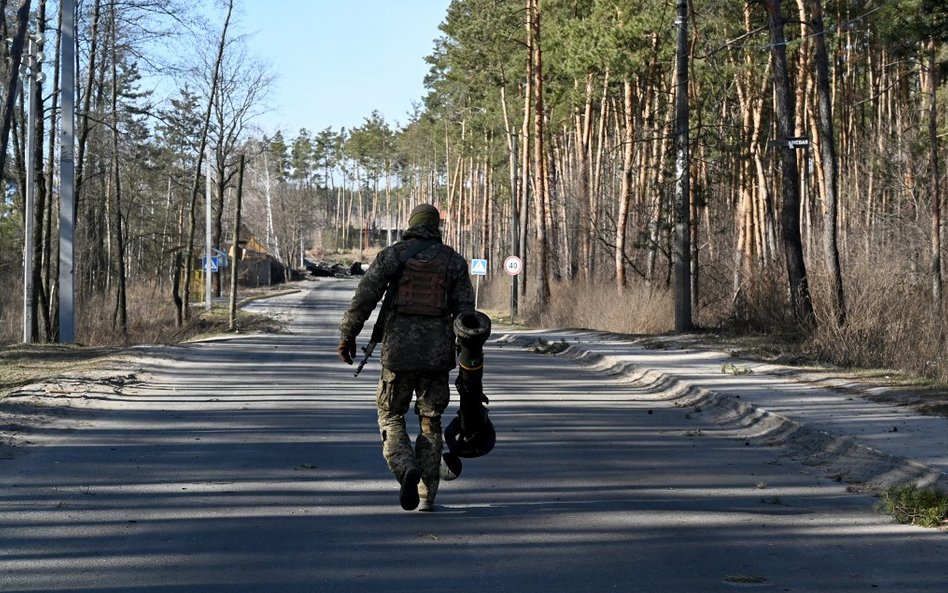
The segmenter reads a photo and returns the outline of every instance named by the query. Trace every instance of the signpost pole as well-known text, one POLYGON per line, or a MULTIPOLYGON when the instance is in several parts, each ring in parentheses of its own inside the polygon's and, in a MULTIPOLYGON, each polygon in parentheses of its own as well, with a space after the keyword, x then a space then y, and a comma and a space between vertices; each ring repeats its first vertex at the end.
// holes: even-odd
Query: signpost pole
POLYGON ((503 265, 504 271, 511 276, 514 296, 511 303, 511 322, 513 322, 517 313, 516 306, 516 297, 517 278, 521 271, 523 266, 521 258, 515 255, 511 255, 506 258, 503 265))
POLYGON ((472 259, 471 261, 470 268, 471 274, 477 277, 475 283, 475 309, 477 309, 479 290, 479 285, 480 277, 487 275, 488 259, 472 259))

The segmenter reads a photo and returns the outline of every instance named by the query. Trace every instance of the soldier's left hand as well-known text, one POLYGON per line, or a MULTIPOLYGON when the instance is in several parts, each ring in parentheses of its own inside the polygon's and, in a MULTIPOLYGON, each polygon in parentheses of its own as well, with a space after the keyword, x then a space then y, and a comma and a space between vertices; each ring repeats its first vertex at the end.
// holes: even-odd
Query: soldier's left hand
POLYGON ((340 357, 345 363, 350 365, 353 364, 353 359, 356 355, 356 342, 354 337, 349 337, 343 336, 340 340, 337 350, 340 357))

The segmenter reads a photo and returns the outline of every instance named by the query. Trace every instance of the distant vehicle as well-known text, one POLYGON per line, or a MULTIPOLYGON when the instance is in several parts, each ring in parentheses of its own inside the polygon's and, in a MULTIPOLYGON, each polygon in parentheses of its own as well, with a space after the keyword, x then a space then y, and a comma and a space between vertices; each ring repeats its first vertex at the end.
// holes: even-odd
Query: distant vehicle
POLYGON ((330 262, 313 262, 309 260, 304 260, 305 267, 311 276, 316 277, 328 277, 345 278, 364 275, 365 272, 362 266, 361 262, 355 262, 350 267, 340 263, 330 262))

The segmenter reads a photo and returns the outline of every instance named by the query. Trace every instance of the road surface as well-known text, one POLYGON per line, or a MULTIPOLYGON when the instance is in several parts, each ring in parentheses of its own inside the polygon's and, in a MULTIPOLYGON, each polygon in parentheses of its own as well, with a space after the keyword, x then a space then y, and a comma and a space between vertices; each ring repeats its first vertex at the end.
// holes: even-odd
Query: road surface
POLYGON ((306 290, 254 305, 286 319, 290 333, 212 341, 180 347, 139 348, 136 363, 94 380, 62 381, 0 401, 7 418, 18 418, 19 445, 0 449, 0 591, 9 592, 419 592, 722 592, 742 588, 802 592, 874 591, 944 593, 948 588, 948 539, 943 531, 898 525, 875 508, 877 501, 798 463, 784 447, 716 425, 662 395, 658 388, 631 384, 564 359, 494 342, 487 343, 485 383, 499 443, 489 456, 466 461, 462 478, 442 485, 436 513, 405 512, 398 506, 398 488, 381 457, 373 397, 379 365, 376 357, 357 380, 335 355, 338 320, 355 287, 355 281, 308 282, 306 290))

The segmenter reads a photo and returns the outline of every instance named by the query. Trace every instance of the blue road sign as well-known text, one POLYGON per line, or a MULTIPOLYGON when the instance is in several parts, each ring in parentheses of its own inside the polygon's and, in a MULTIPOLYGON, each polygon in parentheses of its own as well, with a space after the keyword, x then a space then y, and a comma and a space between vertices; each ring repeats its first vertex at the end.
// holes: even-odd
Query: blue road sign
POLYGON ((219 256, 212 256, 210 259, 210 266, 208 267, 207 261, 207 257, 202 257, 202 270, 212 272, 219 272, 219 256))
POLYGON ((486 276, 487 274, 487 269, 488 259, 471 259, 471 275, 486 276))

